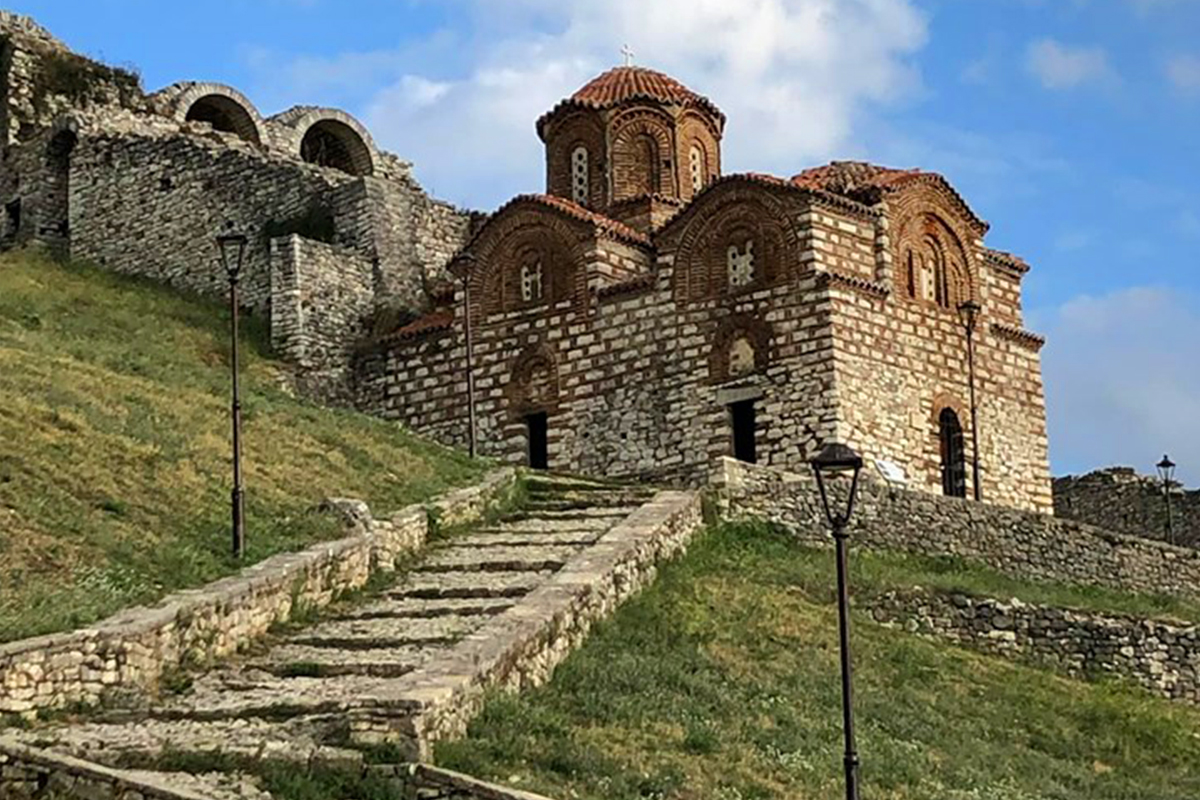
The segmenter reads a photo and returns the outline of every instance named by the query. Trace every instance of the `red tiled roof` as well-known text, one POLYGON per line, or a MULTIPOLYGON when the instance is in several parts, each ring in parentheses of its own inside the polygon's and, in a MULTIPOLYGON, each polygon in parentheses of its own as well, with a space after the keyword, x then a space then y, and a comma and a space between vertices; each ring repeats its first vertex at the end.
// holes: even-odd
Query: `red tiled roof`
POLYGON ((453 326, 454 314, 452 310, 447 309, 436 311, 426 314, 410 323, 397 329, 385 338, 390 340, 412 338, 431 331, 448 329, 453 326))
POLYGON ((1029 271, 1030 265, 1022 258, 1014 254, 1004 251, 991 248, 986 248, 984 251, 985 256, 993 260, 1006 265, 1019 272, 1024 273, 1029 271))
POLYGON ((665 103, 702 106, 724 123, 725 115, 710 99, 694 92, 675 79, 663 73, 642 67, 624 66, 608 70, 590 81, 576 92, 538 120, 537 127, 540 134, 546 121, 564 107, 581 107, 595 109, 611 108, 630 100, 647 99, 665 103))
POLYGON ((568 199, 553 195, 543 194, 524 194, 514 198, 497 211, 496 215, 510 206, 520 202, 535 202, 552 208, 578 220, 593 224, 601 232, 622 240, 645 245, 651 244, 650 238, 619 221, 590 210, 568 199))
POLYGON ((791 178, 791 184, 806 188, 819 189, 839 194, 869 205, 875 204, 883 193, 897 190, 913 181, 936 181, 944 185, 963 207, 970 218, 984 230, 988 227, 987 223, 978 217, 958 192, 939 173, 923 171, 919 169, 898 169, 879 166, 865 162, 847 161, 834 161, 827 165, 802 171, 791 178))

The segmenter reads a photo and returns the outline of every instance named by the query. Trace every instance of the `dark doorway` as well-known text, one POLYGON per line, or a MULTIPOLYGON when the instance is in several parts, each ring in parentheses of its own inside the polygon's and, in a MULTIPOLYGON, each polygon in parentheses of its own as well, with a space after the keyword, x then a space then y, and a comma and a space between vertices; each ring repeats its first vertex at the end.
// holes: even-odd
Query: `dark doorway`
POLYGON ((966 468, 963 430, 957 414, 949 407, 941 411, 939 418, 939 429, 943 491, 946 496, 966 497, 966 468))
POLYGON ((733 454, 736 459, 748 463, 756 463, 756 409, 754 400, 746 400, 734 403, 729 406, 733 435, 733 454))
POLYGON ((534 469, 548 469, 548 415, 544 412, 527 415, 525 419, 527 426, 529 466, 534 469))

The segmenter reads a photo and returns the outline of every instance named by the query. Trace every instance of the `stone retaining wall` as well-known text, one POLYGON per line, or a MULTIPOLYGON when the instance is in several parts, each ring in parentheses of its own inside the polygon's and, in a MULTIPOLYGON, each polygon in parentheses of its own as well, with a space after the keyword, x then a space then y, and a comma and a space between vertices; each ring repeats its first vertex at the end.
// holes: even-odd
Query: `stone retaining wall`
MULTIPOLYGON (((1037 513, 901 489, 882 483, 864 470, 852 524, 852 543, 877 549, 906 551, 931 556, 958 556, 980 562, 1014 577, 1102 586, 1142 593, 1200 597, 1200 551, 1108 531, 1085 524, 1037 513)), ((732 517, 759 517, 788 527, 809 544, 829 544, 829 534, 811 473, 795 474, 724 459, 717 464, 711 480, 718 490, 723 509, 732 517)))
POLYGON ((97 703, 112 691, 156 691, 164 672, 182 664, 203 662, 232 654, 300 607, 323 607, 340 594, 363 586, 375 570, 392 570, 398 558, 423 546, 432 515, 442 522, 463 522, 479 517, 484 508, 514 487, 515 472, 510 469, 495 472, 475 486, 453 492, 428 504, 410 506, 387 519, 375 520, 364 502, 332 501, 332 506, 346 517, 351 534, 339 540, 321 543, 300 552, 280 554, 206 586, 173 594, 153 608, 131 608, 88 628, 0 645, 0 713, 34 714, 37 710, 77 703, 97 703))
POLYGON ((106 800, 214 800, 213 794, 159 785, 152 780, 59 754, 35 749, 10 742, 0 741, 0 798, 102 798, 106 800))
POLYGON ((1109 674, 1127 677, 1158 696, 1200 705, 1200 632, 1196 625, 1027 604, 1015 599, 1004 601, 955 593, 914 590, 889 593, 870 602, 870 611, 877 621, 938 639, 945 639, 991 654, 1037 661, 1077 678, 1109 674))
POLYGON ((658 564, 682 552, 693 534, 703 526, 699 494, 684 492, 662 492, 605 534, 599 541, 571 559, 557 574, 461 643, 445 657, 402 678, 387 696, 360 698, 361 706, 350 714, 350 738, 358 745, 389 743, 401 745, 413 761, 429 761, 434 742, 464 734, 467 724, 480 710, 490 689, 521 690, 545 683, 561 661, 584 641, 592 624, 609 616, 622 602, 654 580, 658 564))
POLYGON ((400 790, 395 800, 549 800, 543 796, 477 780, 466 775, 425 764, 407 764, 394 767, 382 767, 374 768, 394 778, 400 790))

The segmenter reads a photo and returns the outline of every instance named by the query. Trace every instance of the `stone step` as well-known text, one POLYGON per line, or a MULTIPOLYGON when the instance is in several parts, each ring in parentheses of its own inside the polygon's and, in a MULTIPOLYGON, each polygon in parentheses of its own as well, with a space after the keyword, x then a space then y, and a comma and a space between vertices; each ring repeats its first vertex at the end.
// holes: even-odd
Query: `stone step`
POLYGON ((548 571, 518 571, 510 572, 420 572, 410 575, 388 592, 384 596, 396 598, 482 598, 521 597, 542 583, 553 573, 548 571))
POLYGON ((484 547, 510 547, 556 545, 572 546, 577 548, 586 546, 593 543, 603 535, 604 529, 569 531, 507 530, 493 528, 454 538, 453 545, 457 548, 484 547))
POLYGON ((324 716, 343 715, 362 705, 362 698, 385 698, 389 696, 389 685, 394 685, 396 678, 350 674, 321 677, 300 676, 282 677, 262 669, 233 670, 229 669, 209 674, 196 683, 189 692, 152 708, 149 716, 160 719, 211 721, 233 719, 258 719, 270 721, 280 721, 315 715, 324 716))
POLYGON ((389 678, 404 676, 444 651, 446 647, 409 645, 403 646, 341 650, 297 644, 287 644, 273 649, 263 658, 253 662, 252 666, 282 678, 323 678, 350 675, 362 675, 389 678))
POLYGON ((203 721, 188 719, 141 719, 127 723, 78 722, 69 726, 45 728, 20 733, 28 742, 57 752, 111 766, 148 766, 166 753, 216 754, 252 759, 335 765, 354 765, 362 762, 362 754, 354 750, 328 745, 344 728, 344 722, 337 717, 308 716, 278 721, 253 718, 203 721))
POLYGON ((555 494, 543 496, 532 496, 523 506, 523 510, 532 513, 538 513, 544 511, 569 511, 623 509, 626 515, 639 505, 640 500, 623 494, 585 497, 574 497, 555 494))
POLYGON ((433 599, 411 598, 387 598, 375 601, 337 615, 334 619, 408 619, 431 618, 450 615, 482 615, 493 616, 506 610, 512 606, 513 599, 501 597, 499 598, 443 598, 433 599))
POLYGON ((620 517, 614 516, 576 517, 550 517, 530 515, 526 518, 510 518, 495 525, 474 530, 474 533, 578 533, 603 532, 611 528, 620 517))
POLYGON ((437 550, 415 568, 420 572, 478 571, 490 572, 553 571, 560 569, 579 548, 573 546, 555 545, 472 547, 461 547, 456 544, 437 550))
POLYGON ((561 491, 610 491, 631 488, 629 485, 573 476, 562 476, 542 474, 533 474, 525 476, 524 485, 527 491, 532 492, 561 491))
POLYGON ((609 526, 630 515, 638 506, 626 506, 615 507, 556 509, 543 509, 527 508, 504 515, 501 519, 502 523, 537 521, 560 522, 608 521, 609 526))
POLYGON ((346 650, 451 643, 484 624, 491 617, 455 615, 401 620, 387 618, 381 619, 338 620, 319 623, 287 638, 287 643, 320 648, 333 648, 346 650))

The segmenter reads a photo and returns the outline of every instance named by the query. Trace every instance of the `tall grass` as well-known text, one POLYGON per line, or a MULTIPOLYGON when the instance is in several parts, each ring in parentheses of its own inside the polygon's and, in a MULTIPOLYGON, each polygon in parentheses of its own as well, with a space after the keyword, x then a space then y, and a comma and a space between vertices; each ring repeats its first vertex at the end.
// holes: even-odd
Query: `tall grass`
MULTIPOLYGON (((0 257, 0 641, 85 625, 130 604, 151 602, 168 592, 211 580, 239 568, 229 557, 228 313, 222 303, 183 295, 143 281, 19 254, 0 257)), ((271 357, 265 325, 251 318, 243 335, 244 447, 249 562, 338 534, 334 520, 313 511, 325 496, 352 496, 367 500, 377 512, 387 512, 479 477, 484 467, 457 453, 424 441, 391 424, 348 411, 323 408, 301 402, 286 392, 286 366, 271 357)))

